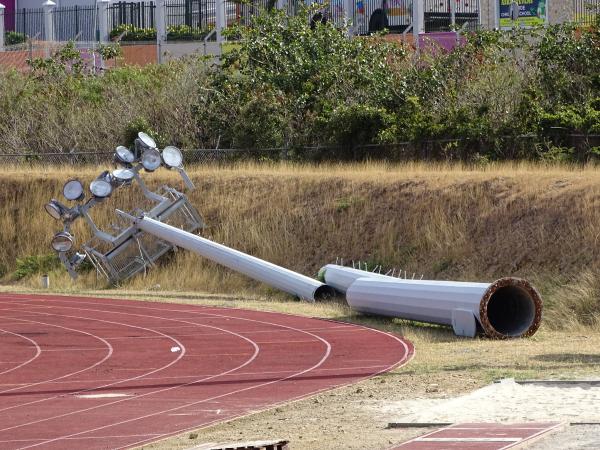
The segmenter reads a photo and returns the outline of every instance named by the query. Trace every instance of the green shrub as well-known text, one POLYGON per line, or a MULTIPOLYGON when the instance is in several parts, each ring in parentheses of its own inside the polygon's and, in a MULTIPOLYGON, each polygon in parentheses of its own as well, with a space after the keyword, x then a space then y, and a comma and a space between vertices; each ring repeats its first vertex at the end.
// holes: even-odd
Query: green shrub
POLYGON ((338 144, 350 147, 363 145, 381 141, 382 136, 396 121, 395 115, 383 108, 379 108, 361 104, 352 104, 350 105, 341 105, 335 108, 330 114, 324 127, 327 135, 332 143, 338 144))
POLYGON ((5 33, 5 45, 16 45, 24 43, 27 40, 27 36, 23 33, 16 32, 12 31, 9 31, 5 33))
POLYGON ((16 280, 20 280, 27 277, 38 274, 46 273, 60 267, 61 264, 57 254, 45 255, 27 256, 16 260, 16 268, 13 274, 13 278, 16 280))
MULTIPOLYGON (((156 41, 156 28, 140 28, 127 24, 122 24, 112 29, 110 33, 110 38, 114 39, 125 33, 121 40, 124 41, 156 41)), ((187 25, 171 25, 167 27, 167 40, 174 41, 186 41, 203 40, 210 31, 212 27, 201 29, 191 27, 187 25)))
MULTIPOLYGON (((347 38, 346 29, 330 22, 311 28, 309 19, 316 9, 310 8, 293 17, 277 10, 254 16, 248 26, 236 25, 225 32, 241 40, 227 49, 222 65, 209 67, 205 59, 192 57, 159 65, 113 68, 98 76, 92 72, 71 43, 50 58, 32 60, 32 73, 8 72, 0 78, 0 109, 12 112, 0 120, 0 147, 7 151, 39 152, 109 148, 132 141, 137 130, 145 130, 162 143, 173 143, 186 148, 258 148, 285 147, 294 158, 314 157, 316 152, 302 152, 302 147, 340 147, 355 149, 382 143, 389 144, 377 156, 393 158, 418 156, 475 161, 492 161, 504 159, 570 159, 587 160, 596 141, 585 136, 572 138, 569 134, 600 134, 600 35, 597 25, 580 30, 570 24, 530 30, 468 32, 465 44, 448 53, 414 55, 399 43, 386 41, 380 36, 347 38), (555 149, 575 147, 575 153, 555 149), (29 120, 15 121, 10 117, 25 117, 29 120)), ((156 40, 155 30, 122 25, 111 31, 113 38, 126 31, 125 40, 156 40)), ((208 31, 181 26, 167 28, 171 40, 199 39, 208 31)), ((98 50, 106 58, 118 55, 119 46, 103 46, 98 50)), ((335 150, 331 157, 360 158, 373 155, 355 152, 341 153, 335 150)), ((325 150, 318 157, 330 157, 325 150)))

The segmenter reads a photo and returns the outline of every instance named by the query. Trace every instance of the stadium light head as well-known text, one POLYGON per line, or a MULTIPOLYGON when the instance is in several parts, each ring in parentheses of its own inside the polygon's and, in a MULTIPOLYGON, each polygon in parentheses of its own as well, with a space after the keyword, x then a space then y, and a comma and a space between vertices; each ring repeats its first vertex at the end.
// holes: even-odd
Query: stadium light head
POLYGON ((135 156, 133 152, 126 147, 122 146, 118 146, 115 151, 115 161, 126 166, 128 166, 135 162, 135 156))
POLYGON ((162 159, 165 165, 169 168, 177 168, 182 167, 183 161, 183 157, 182 153, 180 149, 174 146, 168 146, 163 149, 162 154, 162 159))
POLYGON ((51 245, 54 250, 58 252, 67 252, 73 247, 74 241, 73 237, 69 232, 63 231, 58 233, 52 238, 51 245))
POLYGON ((63 195, 67 200, 74 201, 79 201, 83 200, 84 196, 84 189, 83 185, 78 179, 73 179, 66 182, 63 187, 63 195))
POLYGON ((155 148, 148 148, 143 152, 141 159, 141 163, 145 170, 149 172, 152 172, 160 167, 162 163, 161 156, 160 152, 155 148))
POLYGON ((90 185, 90 190, 93 196, 98 199, 103 199, 109 197, 112 193, 113 189, 112 180, 113 182, 110 172, 104 170, 90 185))
POLYGON ((57 200, 53 199, 48 203, 44 207, 46 211, 50 216, 56 220, 62 220, 65 216, 68 208, 57 200))
POLYGON ((70 258, 69 263, 73 269, 75 269, 80 265, 81 265, 86 258, 87 256, 85 253, 81 253, 77 252, 70 258))
POLYGON ((146 148, 157 148, 157 145, 154 139, 147 134, 143 132, 139 132, 138 134, 138 138, 141 142, 146 148))
POLYGON ((133 171, 129 169, 123 168, 121 169, 117 169, 112 172, 112 178, 122 183, 129 182, 133 179, 135 175, 133 171))

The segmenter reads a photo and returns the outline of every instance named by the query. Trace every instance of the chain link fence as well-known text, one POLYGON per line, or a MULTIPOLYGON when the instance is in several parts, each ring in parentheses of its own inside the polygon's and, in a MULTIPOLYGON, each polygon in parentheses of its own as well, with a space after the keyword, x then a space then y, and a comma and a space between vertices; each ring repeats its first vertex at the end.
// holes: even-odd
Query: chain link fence
MULTIPOLYGON (((491 142, 475 139, 451 139, 425 140, 417 142, 405 142, 390 144, 375 144, 352 146, 326 146, 290 147, 259 149, 207 149, 183 150, 185 165, 228 164, 247 161, 256 162, 291 161, 320 162, 349 162, 369 160, 382 160, 394 162, 409 161, 470 161, 485 160, 485 155, 493 154, 496 159, 507 160, 527 157, 533 159, 539 158, 553 148, 565 149, 571 160, 585 162, 600 157, 600 135, 568 134, 558 133, 554 136, 542 138, 534 134, 521 136, 508 136, 491 142)), ((17 166, 38 165, 60 166, 69 165, 106 165, 112 163, 115 152, 50 152, 37 154, 29 153, 0 153, 0 164, 17 166)))

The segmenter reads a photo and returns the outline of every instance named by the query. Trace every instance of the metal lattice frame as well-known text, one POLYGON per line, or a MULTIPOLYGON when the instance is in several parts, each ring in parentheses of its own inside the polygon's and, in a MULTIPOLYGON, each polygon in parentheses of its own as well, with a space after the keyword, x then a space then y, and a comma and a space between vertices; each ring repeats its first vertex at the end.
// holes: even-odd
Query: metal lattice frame
MULTIPOLYGON (((83 245, 83 249, 96 269, 98 273, 114 284, 121 282, 151 267, 163 255, 175 247, 171 244, 130 226, 121 233, 122 238, 117 245, 111 246, 105 242, 95 237, 83 245)), ((184 195, 169 188, 169 203, 163 206, 156 218, 163 222, 189 232, 195 232, 204 227, 204 223, 199 213, 184 195)))

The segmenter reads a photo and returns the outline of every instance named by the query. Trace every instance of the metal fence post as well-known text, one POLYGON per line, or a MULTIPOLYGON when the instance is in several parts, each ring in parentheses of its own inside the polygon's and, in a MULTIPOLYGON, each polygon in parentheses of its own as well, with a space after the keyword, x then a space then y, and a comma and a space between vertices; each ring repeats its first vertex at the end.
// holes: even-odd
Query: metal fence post
POLYGON ((353 37, 355 30, 353 22, 353 16, 355 1, 353 0, 344 0, 344 19, 348 28, 348 37, 353 37))
POLYGON ((424 20, 424 0, 413 0, 413 32, 415 45, 418 49, 419 46, 419 35, 425 31, 424 20))
POLYGON ((98 10, 98 18, 99 38, 99 42, 104 43, 109 42, 110 38, 108 27, 108 11, 110 0, 100 0, 97 2, 98 10))
POLYGON ((215 0, 215 17, 216 25, 215 23, 216 31, 216 39, 219 44, 223 41, 222 32, 226 25, 225 0, 215 0))
POLYGON ((162 51, 161 47, 163 42, 165 42, 167 38, 166 21, 166 4, 165 0, 156 0, 156 13, 155 20, 156 18, 157 44, 157 63, 161 65, 162 59, 162 51))
POLYGON ((4 51, 5 39, 5 18, 4 14, 5 10, 5 6, 4 5, 0 3, 0 51, 4 51))
MULTIPOLYGON (((44 19, 44 29, 45 27, 44 39, 46 42, 50 42, 54 41, 53 13, 56 3, 51 0, 47 0, 43 3, 44 19)), ((49 55, 49 48, 50 47, 46 46, 46 51, 48 57, 49 55)))

